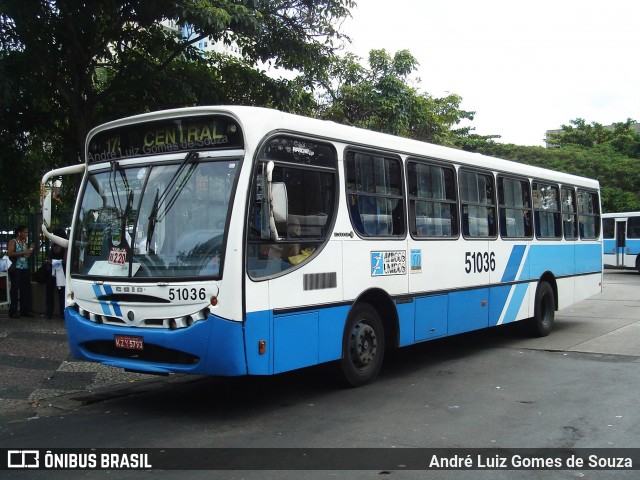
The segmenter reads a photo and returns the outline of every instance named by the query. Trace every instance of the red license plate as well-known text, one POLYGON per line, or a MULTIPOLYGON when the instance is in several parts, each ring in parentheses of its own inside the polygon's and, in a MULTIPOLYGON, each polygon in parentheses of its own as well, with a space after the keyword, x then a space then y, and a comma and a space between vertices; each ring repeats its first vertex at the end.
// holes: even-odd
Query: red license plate
POLYGON ((115 335, 115 346, 120 349, 137 350, 144 350, 144 342, 143 337, 139 336, 119 335, 115 335))

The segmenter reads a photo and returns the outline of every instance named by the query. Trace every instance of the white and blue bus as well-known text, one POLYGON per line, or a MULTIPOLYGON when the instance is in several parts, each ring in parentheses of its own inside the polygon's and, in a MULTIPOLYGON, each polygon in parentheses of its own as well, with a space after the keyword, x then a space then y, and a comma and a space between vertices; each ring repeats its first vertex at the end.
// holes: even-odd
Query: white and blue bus
POLYGON ((603 245, 603 260, 605 267, 637 269, 640 273, 640 212, 620 212, 618 213, 606 213, 602 215, 603 245))
MULTIPOLYGON (((145 114, 108 123, 91 130, 86 141, 86 162, 47 173, 42 185, 71 172, 83 174, 69 239, 65 319, 73 357, 139 372, 201 374, 227 376, 273 374, 335 361, 347 382, 358 387, 375 379, 381 367, 385 350, 521 320, 536 335, 547 335, 553 326, 554 312, 602 291, 602 253, 599 185, 597 181, 467 152, 261 108, 220 106, 187 108, 145 114)), ((65 243, 47 231, 50 198, 44 200, 45 234, 55 241, 65 243)))

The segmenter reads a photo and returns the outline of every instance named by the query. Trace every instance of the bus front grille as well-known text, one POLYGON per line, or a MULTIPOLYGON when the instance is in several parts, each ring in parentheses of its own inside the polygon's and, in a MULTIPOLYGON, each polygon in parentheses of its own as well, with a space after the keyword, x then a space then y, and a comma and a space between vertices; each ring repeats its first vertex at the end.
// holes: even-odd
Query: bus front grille
POLYGON ((119 358, 135 360, 158 363, 164 363, 186 365, 192 365, 199 362, 199 357, 192 355, 188 353, 151 344, 144 344, 144 350, 130 350, 117 348, 113 341, 93 341, 82 344, 82 347, 94 354, 114 358, 119 358))

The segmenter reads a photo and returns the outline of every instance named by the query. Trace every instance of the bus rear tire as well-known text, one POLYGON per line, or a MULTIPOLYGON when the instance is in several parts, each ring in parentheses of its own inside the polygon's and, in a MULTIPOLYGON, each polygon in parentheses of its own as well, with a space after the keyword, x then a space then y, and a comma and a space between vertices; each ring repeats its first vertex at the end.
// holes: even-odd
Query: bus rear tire
POLYGON ((532 336, 539 337, 545 337, 552 331, 553 327, 555 311, 555 299, 553 289, 548 282, 541 281, 537 288, 535 298, 534 317, 528 319, 526 325, 528 333, 532 336))
POLYGON ((377 376, 381 368, 384 356, 385 342, 384 329, 379 315, 371 305, 366 303, 362 303, 354 306, 347 320, 343 336, 341 366, 342 375, 346 383, 350 386, 359 387, 371 383, 377 376))

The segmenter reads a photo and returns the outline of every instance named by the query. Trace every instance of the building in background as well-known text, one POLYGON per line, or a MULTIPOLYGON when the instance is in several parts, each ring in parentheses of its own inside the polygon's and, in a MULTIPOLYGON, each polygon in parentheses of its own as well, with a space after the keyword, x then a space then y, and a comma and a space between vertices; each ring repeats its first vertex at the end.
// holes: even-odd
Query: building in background
MULTIPOLYGON (((220 53, 240 57, 240 52, 236 44, 228 45, 219 40, 217 41, 212 40, 211 37, 207 37, 194 43, 194 46, 203 52, 210 53, 208 52, 220 53)), ((160 23, 166 28, 174 32, 178 35, 185 39, 193 39, 197 36, 194 31, 193 26, 189 25, 182 26, 177 24, 175 20, 165 20, 160 23)))

